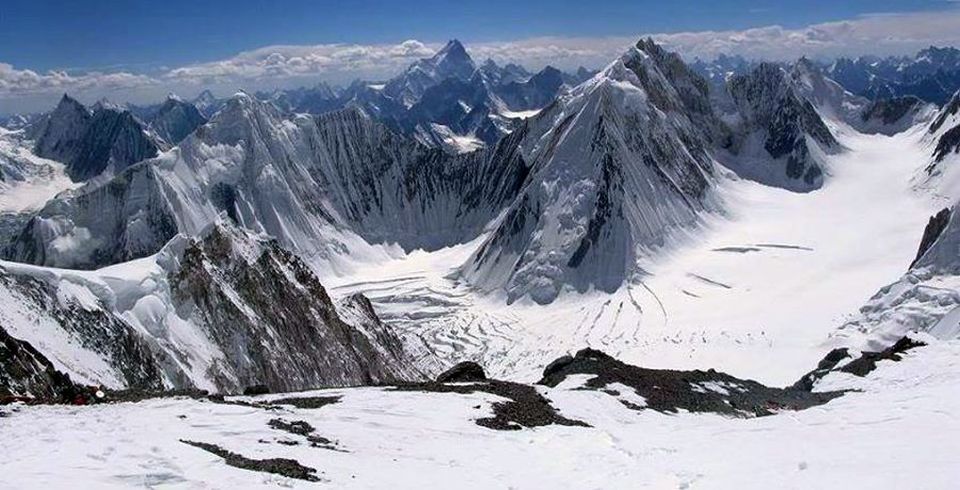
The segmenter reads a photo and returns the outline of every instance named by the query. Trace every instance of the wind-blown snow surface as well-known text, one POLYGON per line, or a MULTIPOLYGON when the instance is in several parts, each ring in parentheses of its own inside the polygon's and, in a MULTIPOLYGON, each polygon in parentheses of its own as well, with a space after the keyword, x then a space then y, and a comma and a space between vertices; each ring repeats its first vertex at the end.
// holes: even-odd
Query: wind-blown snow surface
POLYGON ((841 125, 832 128, 848 151, 827 158, 829 175, 822 189, 803 195, 750 182, 724 179, 719 192, 729 207, 726 216, 713 216, 700 235, 670 237, 682 245, 643 262, 647 274, 612 293, 564 294, 547 307, 523 301, 508 306, 497 296, 478 297, 445 276, 473 250, 475 243, 427 254, 419 253, 347 276, 327 279, 335 295, 361 291, 371 299, 386 320, 423 334, 449 360, 477 359, 495 375, 525 380, 535 378, 542 366, 562 353, 587 345, 604 350, 625 361, 652 367, 713 368, 775 385, 791 384, 797 373, 816 363, 829 346, 827 337, 883 285, 902 275, 915 256, 926 219, 943 205, 912 188, 911 177, 930 159, 920 141, 924 127, 894 136, 861 135, 841 125))
POLYGON ((340 402, 317 409, 284 408, 278 411, 177 398, 85 407, 56 406, 24 407, 0 420, 0 434, 18 442, 5 450, 0 488, 20 488, 24 481, 35 487, 75 487, 78 483, 97 488, 161 487, 190 488, 400 488, 893 488, 955 489, 960 403, 960 343, 956 341, 914 349, 901 362, 883 361, 866 379, 835 372, 823 380, 818 389, 857 388, 861 390, 808 410, 747 419, 685 413, 668 415, 648 410, 636 413, 605 393, 564 388, 538 388, 564 416, 581 419, 593 427, 548 426, 514 431, 497 431, 478 426, 473 420, 489 415, 494 395, 406 392, 367 388, 302 393, 294 396, 343 396, 340 402), (216 444, 249 458, 290 458, 317 470, 318 484, 230 467, 221 458, 178 441, 182 439, 216 444), (298 436, 269 428, 269 419, 309 422, 319 436, 332 440, 337 450, 311 447, 298 436))

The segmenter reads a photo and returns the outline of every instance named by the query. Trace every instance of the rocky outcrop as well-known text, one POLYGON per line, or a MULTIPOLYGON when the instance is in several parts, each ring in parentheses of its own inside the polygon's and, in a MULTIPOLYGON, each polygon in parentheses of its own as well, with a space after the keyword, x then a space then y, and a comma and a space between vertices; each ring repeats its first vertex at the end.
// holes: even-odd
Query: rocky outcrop
MULTIPOLYGON (((163 388, 164 382, 158 358, 138 332, 117 315, 76 293, 72 286, 51 282, 42 277, 16 273, 0 266, 0 302, 5 305, 4 312, 0 313, 0 328, 5 329, 7 334, 18 339, 23 353, 30 354, 40 365, 48 366, 44 359, 51 359, 56 370, 72 375, 74 382, 149 390, 163 388), (97 359, 96 363, 84 365, 89 359, 97 359), (32 349, 23 344, 32 345, 32 349)), ((52 380, 56 380, 56 376, 48 373, 52 380)))
POLYGON ((930 218, 924 230, 917 254, 910 267, 913 268, 917 263, 930 249, 939 238, 946 228, 951 216, 951 209, 945 208, 930 218))
POLYGON ((577 352, 575 356, 569 356, 556 360, 547 367, 539 384, 555 387, 574 375, 587 375, 591 376, 581 388, 599 391, 618 398, 626 407, 637 410, 650 409, 658 411, 675 413, 681 410, 692 412, 709 412, 732 416, 743 417, 770 415, 780 410, 800 410, 823 404, 843 394, 838 392, 817 392, 796 388, 785 389, 768 387, 754 381, 740 379, 714 370, 702 371, 684 371, 649 369, 626 364, 600 351, 592 349, 584 349, 577 352), (635 392, 626 394, 611 385, 627 387, 635 392))
POLYGON ((173 304, 179 315, 198 325, 219 347, 225 358, 209 369, 209 374, 222 391, 232 391, 242 386, 263 384, 273 391, 293 391, 322 386, 368 385, 416 379, 420 373, 404 359, 402 341, 381 323, 364 299, 353 299, 362 321, 352 325, 345 322, 315 275, 298 257, 282 249, 276 241, 246 242, 242 233, 229 227, 215 227, 203 238, 187 246, 178 265, 169 277, 173 304))
POLYGON ((435 380, 439 383, 477 382, 484 381, 487 379, 486 375, 482 367, 477 363, 470 361, 465 361, 457 364, 439 375, 435 380))
POLYGON ((793 385, 793 388, 811 391, 819 381, 829 374, 835 372, 849 373, 862 378, 875 370, 878 362, 887 360, 897 362, 902 360, 902 355, 915 348, 925 346, 926 344, 907 337, 902 337, 893 344, 878 352, 862 352, 859 357, 854 357, 848 348, 838 348, 828 353, 818 364, 817 368, 805 375, 793 385))
POLYGON ((333 303, 314 273, 301 260, 273 240, 244 231, 224 221, 194 239, 178 236, 159 253, 118 278, 109 271, 78 274, 18 265, 0 275, 0 303, 7 305, 0 315, 0 324, 17 326, 11 334, 28 341, 74 379, 84 383, 144 390, 201 388, 217 392, 236 393, 259 384, 271 392, 335 386, 364 385, 419 380, 421 360, 407 351, 408 342, 379 320, 367 299, 358 296, 345 299, 339 306, 333 303))
POLYGON ((77 392, 77 388, 67 375, 57 370, 49 360, 27 342, 12 337, 0 326, 0 405, 13 401, 38 399, 63 403, 71 401, 77 392))

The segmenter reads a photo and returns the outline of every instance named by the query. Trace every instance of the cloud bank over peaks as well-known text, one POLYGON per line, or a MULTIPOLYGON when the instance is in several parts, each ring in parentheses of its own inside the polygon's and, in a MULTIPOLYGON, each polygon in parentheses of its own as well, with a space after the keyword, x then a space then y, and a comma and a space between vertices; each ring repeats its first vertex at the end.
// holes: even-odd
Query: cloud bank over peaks
MULTIPOLYGON (((238 88, 259 89, 310 83, 321 80, 344 84, 356 79, 382 80, 393 76, 418 59, 430 56, 445 43, 407 40, 391 44, 367 44, 274 45, 240 53, 230 58, 164 69, 149 74, 137 73, 133 70, 76 72, 52 71, 41 73, 0 62, 0 113, 44 109, 64 91, 90 100, 108 96, 119 101, 119 95, 138 103, 174 91, 189 95, 205 88, 220 87, 225 92, 238 88)), ((479 63, 488 57, 500 63, 518 63, 530 69, 538 69, 548 64, 563 69, 574 69, 580 66, 599 68, 618 56, 640 37, 648 35, 686 58, 713 58, 720 54, 737 54, 751 59, 788 60, 804 56, 826 58, 841 56, 910 54, 931 45, 960 45, 960 8, 937 12, 876 14, 793 29, 776 26, 757 27, 743 30, 660 33, 604 37, 542 37, 496 42, 466 43, 469 52, 479 63)))

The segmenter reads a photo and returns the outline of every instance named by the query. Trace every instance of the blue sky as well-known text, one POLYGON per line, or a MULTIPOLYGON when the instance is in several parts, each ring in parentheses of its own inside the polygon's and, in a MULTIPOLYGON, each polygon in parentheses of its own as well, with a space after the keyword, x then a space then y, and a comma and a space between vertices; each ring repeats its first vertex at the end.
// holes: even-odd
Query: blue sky
POLYGON ((410 0, 403 2, 300 0, 275 1, 253 0, 0 0, 0 114, 47 109, 65 91, 87 103, 105 96, 116 102, 144 103, 158 100, 171 91, 189 97, 206 88, 221 96, 240 88, 254 90, 309 85, 322 81, 343 85, 355 79, 384 80, 419 58, 429 56, 450 38, 459 38, 478 61, 516 62, 536 70, 548 64, 564 69, 603 67, 644 34, 688 58, 710 58, 724 52, 756 59, 790 60, 802 56, 821 58, 867 54, 908 54, 930 45, 960 45, 960 3, 944 0, 711 0, 501 0, 471 1, 410 0))
POLYGON ((545 36, 605 36, 660 32, 728 30, 775 24, 790 28, 878 12, 896 12, 944 9, 948 2, 941 0, 817 0, 793 1, 733 0, 724 1, 664 0, 496 0, 474 1, 411 0, 399 2, 355 0, 351 1, 158 0, 3 0, 0 10, 0 60, 18 67, 39 70, 71 68, 76 69, 149 68, 220 59, 245 50, 276 44, 387 43, 412 39, 437 42, 456 37, 468 43, 545 36))

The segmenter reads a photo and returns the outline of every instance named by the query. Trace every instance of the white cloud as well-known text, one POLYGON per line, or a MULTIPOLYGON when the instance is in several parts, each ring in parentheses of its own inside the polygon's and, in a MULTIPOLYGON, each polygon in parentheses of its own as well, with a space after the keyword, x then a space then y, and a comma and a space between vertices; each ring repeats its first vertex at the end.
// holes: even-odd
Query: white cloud
POLYGON ((874 14, 848 20, 818 24, 799 29, 786 29, 779 26, 770 26, 737 31, 713 31, 661 34, 652 36, 658 41, 688 57, 711 58, 721 53, 733 53, 752 58, 781 60, 797 58, 801 56, 821 57, 854 56, 870 54, 883 55, 898 55, 912 53, 931 45, 960 45, 960 9, 938 12, 895 14, 874 14))
MULTIPOLYGON (((151 96, 170 90, 197 92, 200 87, 263 88, 303 83, 322 79, 336 83, 345 83, 355 78, 380 79, 392 76, 417 59, 431 55, 441 44, 409 40, 396 44, 361 45, 357 44, 287 45, 271 46, 241 53, 231 58, 162 70, 150 75, 132 73, 128 71, 76 73, 57 71, 39 73, 0 63, 0 99, 7 106, 18 99, 34 101, 46 93, 49 99, 65 91, 90 98, 123 94, 133 99, 151 96)), ((736 31, 710 31, 649 34, 655 39, 688 58, 711 58, 721 53, 739 54, 749 58, 785 60, 801 56, 822 57, 869 54, 908 54, 930 45, 960 45, 960 8, 940 12, 867 15, 849 20, 817 24, 797 29, 769 26, 736 31)), ((543 37, 501 42, 468 43, 468 49, 478 61, 490 58, 502 63, 513 62, 535 69, 550 64, 567 70, 583 65, 595 69, 604 65, 646 33, 633 36, 605 37, 543 37)))
POLYGON ((415 40, 408 40, 398 44, 370 45, 354 45, 332 44, 304 46, 271 46, 241 53, 229 59, 180 67, 169 71, 163 75, 164 79, 193 83, 217 83, 268 78, 285 78, 320 75, 373 74, 384 77, 395 72, 418 59, 432 55, 439 46, 425 44, 415 40))
POLYGON ((19 70, 6 63, 0 63, 0 97, 6 97, 67 90, 76 90, 128 88, 134 88, 156 83, 156 81, 147 76, 122 72, 108 73, 92 72, 80 75, 71 75, 63 71, 50 71, 42 74, 31 70, 19 70))

